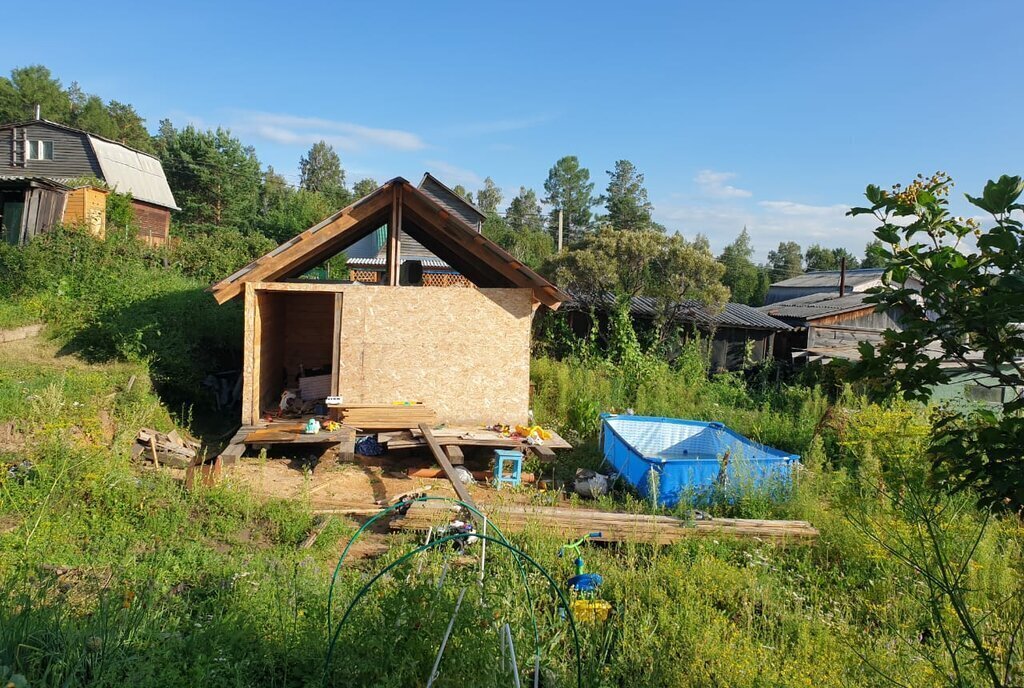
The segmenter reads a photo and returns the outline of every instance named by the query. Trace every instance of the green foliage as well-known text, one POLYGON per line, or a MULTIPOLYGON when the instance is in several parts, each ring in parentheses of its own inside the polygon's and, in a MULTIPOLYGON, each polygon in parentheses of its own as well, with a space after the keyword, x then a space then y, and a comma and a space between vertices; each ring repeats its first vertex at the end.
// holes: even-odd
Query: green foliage
POLYGON ((503 196, 501 190, 490 176, 485 178, 483 188, 477 191, 476 199, 478 208, 488 215, 497 213, 498 209, 502 202, 503 196))
POLYGON ((818 244, 813 244, 807 248, 804 258, 806 271, 832 271, 841 269, 843 259, 846 258, 846 269, 857 269, 860 265, 859 259, 844 248, 825 248, 818 244))
POLYGON ((323 220, 341 208, 339 197, 302 189, 295 189, 289 185, 279 189, 265 192, 263 201, 264 207, 263 211, 255 221, 256 228, 263 234, 278 243, 282 243, 323 220))
POLYGON ((166 176, 181 210, 175 219, 182 224, 209 224, 247 228, 252 227, 257 215, 261 182, 260 166, 252 147, 244 145, 228 131, 223 129, 201 131, 190 125, 177 131, 169 120, 163 120, 155 143, 166 176))
POLYGON ((300 177, 299 189, 319 193, 330 199, 341 208, 347 204, 348 192, 345 186, 345 173, 341 165, 340 158, 332 146, 321 140, 313 145, 306 155, 301 158, 299 163, 300 177))
POLYGON ((35 119, 35 106, 40 105, 40 113, 43 119, 67 125, 120 142, 146 152, 153 152, 152 140, 141 118, 132 106, 112 100, 107 104, 98 96, 84 93, 75 81, 66 90, 50 70, 40 64, 12 69, 10 79, 0 77, 0 122, 8 123, 35 119))
POLYGON ((885 267, 886 263, 885 253, 885 246, 880 240, 874 239, 867 244, 865 248, 865 254, 860 266, 863 268, 880 268, 885 267))
POLYGON ((768 256, 768 267, 772 281, 781 281, 803 274, 803 254, 800 246, 794 241, 784 241, 779 244, 778 249, 769 251, 768 256))
POLYGON ((588 237, 576 248, 553 257, 546 269, 547 273, 554 275, 558 283, 571 289, 581 298, 595 299, 606 293, 631 296, 644 295, 661 298, 670 308, 684 299, 697 299, 714 305, 723 303, 728 294, 721 281, 725 268, 708 253, 687 242, 679 234, 667 235, 654 230, 638 231, 603 229, 588 237))
POLYGON ((508 222, 496 214, 490 214, 483 224, 482 234, 499 245, 525 264, 534 269, 539 269, 554 252, 554 242, 549 234, 539 229, 527 226, 517 230, 510 227, 508 222))
POLYGON ((364 178, 355 183, 352 190, 354 199, 360 199, 368 195, 379 188, 379 184, 374 180, 370 178, 364 178))
POLYGON ((620 160, 615 163, 615 169, 607 172, 609 179, 607 190, 600 200, 605 204, 608 214, 603 220, 615 229, 630 231, 641 231, 653 229, 651 216, 653 208, 644 185, 644 177, 629 160, 620 160))
POLYGON ((548 221, 548 228, 553 237, 557 235, 559 210, 563 211, 563 245, 571 245, 583 239, 586 234, 590 232, 592 224, 592 208, 596 201, 593 195, 594 183, 590 181, 589 169, 580 166, 577 156, 565 156, 557 161, 549 171, 544 187, 546 195, 543 201, 553 208, 548 221))
POLYGON ((246 232, 232 228, 203 225, 191 225, 179 229, 178 240, 171 245, 167 255, 170 265, 176 268, 181 274, 205 284, 212 284, 231 274, 241 267, 272 250, 276 245, 275 241, 254 231, 246 232))
POLYGON ((730 244, 725 247, 717 261, 726 267, 722 279, 723 284, 730 289, 730 301, 755 306, 763 305, 767 294, 767 288, 770 281, 765 269, 754 264, 751 259, 754 253, 749 234, 745 226, 739 236, 730 244))
POLYGON ((927 178, 920 176, 904 189, 898 184, 890 192, 871 185, 865 194, 871 206, 851 209, 851 215, 872 214, 881 222, 874 235, 889 247, 880 254, 887 260, 884 284, 869 297, 881 311, 897 313, 903 325, 902 331, 887 331, 881 345, 860 344, 862 360, 854 372, 867 381, 878 398, 898 393, 909 399, 928 401, 933 387, 946 381, 948 363, 981 375, 1012 392, 999 411, 948 406, 936 410, 930 447, 938 481, 951 489, 975 489, 984 503, 1017 511, 1024 508, 1024 464, 1018 448, 1024 443, 1024 375, 1017 363, 1024 355, 1024 339, 1019 324, 1024 321, 1024 228, 1014 214, 1024 208, 1018 201, 1024 188, 1022 178, 1005 176, 987 183, 980 198, 966 196, 971 203, 991 215, 994 224, 984 231, 975 219, 962 220, 949 214, 947 197, 953 182, 942 172, 927 178), (919 292, 910 287, 912 278, 922 284, 919 292))

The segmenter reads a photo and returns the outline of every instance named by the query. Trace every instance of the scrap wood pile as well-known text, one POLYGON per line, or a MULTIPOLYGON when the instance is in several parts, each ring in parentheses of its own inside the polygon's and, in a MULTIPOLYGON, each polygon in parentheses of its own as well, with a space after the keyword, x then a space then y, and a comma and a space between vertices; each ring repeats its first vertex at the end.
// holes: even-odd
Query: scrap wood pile
MULTIPOLYGON (((523 531, 530 526, 543 528, 544 532, 572 538, 592 532, 601 532, 601 537, 593 539, 610 542, 640 542, 662 545, 670 544, 686 538, 731 536, 755 538, 783 543, 798 544, 809 543, 818 537, 818 531, 806 521, 787 521, 721 518, 687 521, 674 517, 526 505, 509 505, 493 506, 481 505, 481 510, 505 532, 523 531)), ((425 531, 449 516, 446 507, 427 502, 414 504, 404 517, 391 519, 391 530, 425 531)))
POLYGON ((177 468, 186 468, 196 462, 201 444, 189 438, 182 438, 177 431, 166 433, 143 427, 137 434, 135 443, 132 448, 132 458, 152 461, 157 466, 169 466, 177 468))
POLYGON ((393 430, 417 427, 421 423, 432 425, 438 422, 435 411, 419 402, 408 403, 376 404, 362 404, 346 405, 338 408, 340 415, 339 420, 346 425, 363 430, 393 430))

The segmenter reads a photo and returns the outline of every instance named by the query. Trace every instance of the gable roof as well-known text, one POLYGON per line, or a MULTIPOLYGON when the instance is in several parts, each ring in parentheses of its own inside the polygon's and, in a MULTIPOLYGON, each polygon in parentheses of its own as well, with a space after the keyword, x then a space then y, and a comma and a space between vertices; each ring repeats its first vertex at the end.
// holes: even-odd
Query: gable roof
MULTIPOLYGON (((675 309, 675 318, 683 322, 691 322, 697 325, 706 327, 787 331, 792 329, 789 325, 755 308, 743 304, 728 302, 718 312, 706 304, 696 300, 691 299, 678 302, 675 309)), ((655 298, 643 296, 631 297, 630 311, 633 316, 656 317, 662 310, 655 298)), ((591 304, 606 309, 612 309, 618 301, 612 292, 604 292, 597 297, 597 303, 592 299, 573 299, 564 306, 573 310, 586 310, 591 304)))
POLYGON ((554 309, 569 298, 553 284, 532 270, 403 178, 397 177, 384 184, 375 191, 310 228, 211 287, 211 291, 218 303, 224 303, 242 294, 246 283, 281 280, 299 276, 389 222, 396 203, 401 209, 401 229, 415 239, 434 254, 479 287, 508 287, 531 288, 537 300, 554 309))
MULTIPOLYGON (((770 287, 795 288, 806 288, 810 287, 833 288, 837 290, 840 283, 841 275, 841 270, 829 270, 809 272, 771 284, 770 287)), ((859 286, 864 286, 879 282, 884 272, 883 268, 846 269, 845 287, 852 289, 859 286)))
POLYGON ((758 308, 757 310, 770 316, 788 321, 810 321, 829 316, 876 308, 875 304, 866 302, 869 294, 862 292, 857 292, 841 296, 831 293, 818 293, 778 302, 758 308))
POLYGON ((157 157, 130 147, 122 143, 63 124, 43 119, 39 119, 1 125, 0 129, 4 130, 32 125, 40 125, 63 130, 82 136, 93 150, 99 164, 104 181, 119 192, 130 194, 135 200, 179 211, 167 181, 160 161, 157 157))
POLYGON ((460 215, 466 220, 475 217, 480 223, 487 219, 487 215, 477 206, 458 194, 430 173, 426 172, 420 182, 418 188, 429 195, 441 206, 460 215))

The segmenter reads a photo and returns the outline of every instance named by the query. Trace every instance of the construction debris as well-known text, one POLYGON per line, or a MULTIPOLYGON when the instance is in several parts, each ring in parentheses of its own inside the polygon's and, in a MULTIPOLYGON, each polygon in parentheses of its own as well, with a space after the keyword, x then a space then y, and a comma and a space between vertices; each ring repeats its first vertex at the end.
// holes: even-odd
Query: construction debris
POLYGON ((157 466, 168 466, 176 468, 187 468, 197 461, 200 445, 196 440, 182 438, 176 430, 166 434, 149 428, 141 428, 137 435, 135 444, 132 449, 133 458, 138 459, 142 457, 149 458, 157 466))
MULTIPOLYGON (((819 531, 805 521, 789 521, 719 518, 689 522, 673 517, 525 505, 484 506, 483 511, 507 533, 521 531, 531 526, 542 529, 545 533, 568 537, 579 537, 587 533, 600 532, 601 536, 593 539, 608 542, 639 542, 664 545, 695 537, 738 537, 753 538, 787 544, 806 544, 817 538, 819 531)), ((426 531, 451 517, 445 507, 428 502, 414 504, 405 517, 391 520, 391 530, 426 531)))

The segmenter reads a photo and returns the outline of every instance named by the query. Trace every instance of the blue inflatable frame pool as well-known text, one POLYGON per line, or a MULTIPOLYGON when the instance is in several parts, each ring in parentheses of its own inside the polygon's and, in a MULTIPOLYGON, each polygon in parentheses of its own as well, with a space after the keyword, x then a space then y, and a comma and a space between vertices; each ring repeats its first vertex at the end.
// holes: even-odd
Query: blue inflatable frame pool
POLYGON ((657 488, 657 505, 674 507, 685 493, 697 494, 712 487, 718 478, 724 457, 728 454, 727 477, 733 481, 741 471, 757 485, 772 479, 788 480, 799 457, 752 441, 720 423, 645 416, 607 414, 602 414, 601 447, 605 460, 645 498, 650 499, 653 486, 657 488))

